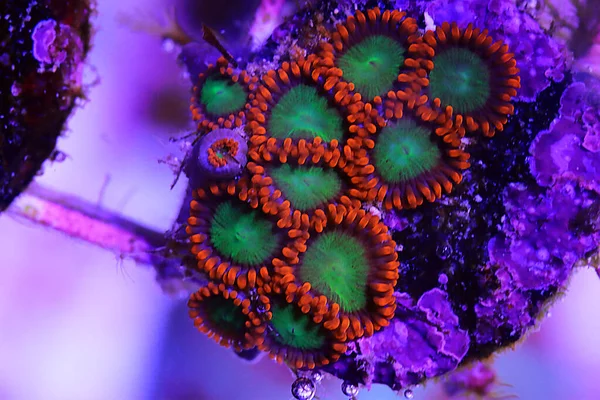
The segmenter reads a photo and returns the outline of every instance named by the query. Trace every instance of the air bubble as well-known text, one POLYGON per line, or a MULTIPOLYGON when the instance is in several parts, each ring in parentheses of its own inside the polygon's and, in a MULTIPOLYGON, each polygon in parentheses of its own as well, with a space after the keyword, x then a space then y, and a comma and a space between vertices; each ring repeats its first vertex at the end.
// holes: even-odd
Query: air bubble
POLYGON ((174 41, 173 40, 169 38, 166 38, 162 40, 162 47, 164 51, 168 53, 172 53, 175 49, 176 45, 174 41))
POLYGON ((359 387, 347 381, 343 381, 341 388, 343 393, 347 396, 352 398, 359 394, 359 387))
POLYGON ((453 251, 452 247, 447 243, 444 243, 437 246, 436 251, 437 255, 441 260, 445 260, 446 259, 452 255, 453 251))
POLYGON ((445 274, 443 273, 439 275, 438 280, 439 284, 444 285, 446 285, 448 282, 448 276, 445 274))
POLYGON ((311 376, 311 378, 314 382, 318 384, 319 383, 324 379, 324 375, 322 372, 318 371, 314 371, 311 376))
POLYGON ((300 400, 312 400, 315 396, 316 392, 316 388, 314 383, 310 379, 301 377, 297 379, 292 385, 291 392, 295 399, 300 400))

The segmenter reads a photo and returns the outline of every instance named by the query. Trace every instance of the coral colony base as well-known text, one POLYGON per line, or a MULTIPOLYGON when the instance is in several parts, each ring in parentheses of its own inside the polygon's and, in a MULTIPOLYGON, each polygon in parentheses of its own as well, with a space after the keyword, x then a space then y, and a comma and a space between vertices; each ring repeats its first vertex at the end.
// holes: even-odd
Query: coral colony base
POLYGON ((349 398, 376 382, 412 395, 409 388, 466 366, 449 384, 450 391, 488 395, 496 376, 479 362, 522 339, 536 324, 554 298, 562 292, 574 267, 597 252, 600 242, 599 101, 565 69, 565 56, 533 19, 510 2, 473 2, 471 21, 435 6, 434 2, 405 4, 391 1, 313 2, 283 23, 260 49, 237 60, 237 68, 221 56, 195 78, 191 109, 197 125, 197 142, 185 163, 192 200, 185 204, 172 244, 182 247, 187 241, 194 257, 185 256, 180 263, 187 277, 202 286, 190 299, 190 314, 199 329, 238 351, 255 348, 290 366, 299 375, 291 390, 296 399, 312 399, 324 372, 343 380, 342 390, 349 398), (540 51, 528 52, 532 40, 540 51))
MULTIPOLYGON (((195 286, 187 305, 196 328, 248 360, 263 352, 288 366, 298 375, 291 392, 296 399, 312 399, 325 373, 342 379, 342 392, 350 398, 374 384, 383 384, 412 398, 411 387, 452 372, 445 391, 490 396, 496 376, 482 361, 523 339, 537 324, 554 299, 564 291, 574 268, 599 263, 600 223, 600 84, 594 76, 568 70, 570 51, 540 27, 534 10, 518 1, 339 1, 311 1, 282 23, 262 45, 226 49, 206 25, 199 41, 181 31, 159 33, 181 45, 180 57, 193 82, 190 111, 197 130, 180 170, 189 178, 189 191, 174 228, 166 234, 166 245, 152 255, 160 285, 185 292, 195 286)), ((3 78, 2 84, 13 81, 13 109, 0 109, 4 125, 1 147, 3 208, 26 184, 37 167, 27 164, 17 174, 9 156, 13 145, 29 151, 23 129, 38 133, 30 97, 41 84, 76 78, 73 60, 87 53, 87 13, 34 15, 27 44, 35 51, 19 65, 29 74, 3 78)), ((69 113, 76 91, 69 85, 59 109, 69 113)), ((0 69, 18 61, 15 54, 0 55, 0 69)), ((44 153, 34 153, 43 159, 52 148, 56 134, 44 153)), ((65 119, 56 117, 58 131, 65 119)), ((53 2, 45 11, 60 9, 53 2)))

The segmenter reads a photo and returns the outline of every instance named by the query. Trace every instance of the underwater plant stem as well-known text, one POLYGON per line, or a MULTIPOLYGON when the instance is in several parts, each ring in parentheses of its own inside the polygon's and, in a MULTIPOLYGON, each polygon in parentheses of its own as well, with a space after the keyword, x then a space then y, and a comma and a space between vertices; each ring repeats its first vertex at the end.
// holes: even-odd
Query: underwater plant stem
POLYGON ((18 197, 7 211, 9 215, 51 228, 72 237, 114 252, 120 257, 132 259, 139 263, 146 264, 153 264, 153 250, 158 247, 164 245, 164 234, 141 225, 124 217, 118 213, 72 195, 64 194, 42 186, 33 182, 27 190, 18 197))

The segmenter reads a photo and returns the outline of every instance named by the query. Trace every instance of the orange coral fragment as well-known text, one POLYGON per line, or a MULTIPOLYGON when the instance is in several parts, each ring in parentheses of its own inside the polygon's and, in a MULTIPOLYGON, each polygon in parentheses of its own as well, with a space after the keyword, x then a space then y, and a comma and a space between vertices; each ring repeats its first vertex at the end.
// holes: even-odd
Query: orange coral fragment
MULTIPOLYGON (((223 201, 237 199, 243 203, 247 203, 248 207, 259 208, 259 202, 253 190, 249 185, 248 179, 244 177, 238 181, 221 182, 211 184, 193 191, 193 199, 190 204, 190 215, 186 229, 191 246, 191 251, 196 257, 198 269, 208 274, 209 278, 240 289, 250 289, 263 284, 271 280, 271 260, 266 260, 258 266, 238 265, 230 261, 227 257, 222 255, 215 249, 210 240, 210 222, 215 208, 223 201)), ((295 231, 291 233, 289 240, 290 245, 293 245, 294 241, 301 240, 302 234, 295 231)), ((280 233, 285 237, 285 230, 280 233)), ((267 214, 265 217, 270 218, 267 214)))
POLYGON ((437 98, 417 104, 415 108, 416 114, 426 121, 432 121, 441 126, 438 131, 441 136, 452 130, 456 130, 460 133, 480 131, 484 136, 493 137, 497 131, 502 131, 508 120, 507 116, 514 113, 514 107, 511 103, 511 99, 515 97, 520 86, 519 70, 513 53, 509 53, 508 45, 500 41, 494 42, 488 31, 475 28, 470 23, 465 29, 461 29, 454 23, 443 22, 435 31, 427 31, 423 37, 423 42, 430 46, 433 50, 427 57, 429 64, 424 64, 428 73, 435 68, 435 55, 441 54, 447 49, 455 47, 466 48, 480 57, 486 64, 490 71, 490 96, 484 106, 477 110, 462 114, 454 112, 451 104, 444 104, 437 98))
POLYGON ((269 173, 270 168, 286 164, 297 166, 304 166, 334 169, 339 175, 343 185, 342 189, 330 202, 341 204, 348 208, 361 208, 361 201, 353 195, 355 192, 350 185, 350 176, 345 172, 352 169, 341 152, 336 140, 326 144, 318 138, 311 142, 301 139, 297 144, 293 144, 291 139, 286 139, 282 146, 278 146, 274 138, 270 138, 264 145, 249 151, 249 157, 253 160, 246 165, 252 176, 251 182, 263 211, 278 218, 277 225, 281 228, 291 228, 294 232, 311 228, 321 231, 326 221, 325 211, 327 203, 310 210, 298 211, 275 183, 269 173))
POLYGON ((361 109, 350 109, 356 132, 361 138, 375 132, 376 126, 381 127, 385 126, 384 118, 388 119, 393 117, 401 118, 407 105, 411 108, 420 96, 421 87, 427 85, 426 71, 423 67, 426 62, 422 57, 430 50, 429 46, 421 41, 416 20, 410 17, 406 17, 406 13, 398 10, 387 10, 382 13, 379 7, 366 10, 366 14, 358 10, 354 16, 349 16, 345 23, 338 25, 332 34, 329 42, 322 43, 317 51, 319 57, 314 70, 325 82, 325 90, 333 90, 335 100, 342 105, 348 105, 352 103, 368 103, 361 109), (384 95, 369 99, 356 92, 353 83, 344 80, 343 71, 337 64, 339 58, 352 47, 371 35, 384 35, 398 41, 407 51, 403 66, 398 73, 399 88, 390 91, 384 95))
POLYGON ((325 328, 332 331, 337 339, 343 342, 370 335, 389 323, 395 310, 394 288, 399 278, 398 270, 399 266, 396 244, 388 232, 388 228, 378 217, 360 209, 349 209, 341 205, 331 205, 325 211, 324 232, 340 230, 348 233, 362 242, 369 253, 370 272, 365 276, 367 301, 365 308, 352 312, 345 312, 338 303, 331 301, 311 287, 310 282, 302 282, 297 274, 302 263, 302 255, 310 245, 312 237, 316 237, 320 233, 312 229, 303 239, 304 249, 292 257, 284 255, 284 259, 273 259, 274 268, 273 287, 276 292, 285 294, 287 302, 298 304, 304 312, 310 312, 316 322, 322 322, 325 328))
MULTIPOLYGON (((189 314, 198 330, 210 337, 224 347, 233 347, 236 351, 240 351, 251 348, 262 343, 262 335, 265 330, 265 323, 250 308, 250 302, 245 295, 224 284, 217 284, 209 282, 191 295, 188 302, 189 314), (218 299, 230 302, 233 307, 239 308, 244 319, 244 326, 243 330, 236 330, 212 320, 210 310, 206 309, 211 305, 211 299, 218 299)), ((261 298, 263 303, 267 303, 266 298, 261 298)))
POLYGON ((190 108, 193 120, 197 122, 197 128, 199 133, 205 133, 220 128, 225 128, 230 129, 242 126, 246 120, 246 110, 250 101, 254 96, 252 93, 257 86, 258 78, 250 75, 244 70, 239 73, 235 73, 228 60, 221 56, 214 65, 209 65, 207 70, 199 75, 196 86, 194 85, 190 108), (232 82, 241 84, 248 94, 246 107, 236 112, 225 115, 213 115, 207 112, 198 99, 203 84, 212 74, 218 74, 231 80, 232 82))
MULTIPOLYGON (((274 328, 269 326, 273 316, 272 307, 273 302, 281 304, 286 304, 285 299, 274 291, 271 284, 263 286, 259 289, 259 293, 266 302, 264 307, 268 310, 262 316, 263 321, 267 325, 267 329, 263 329, 261 325, 256 325, 257 329, 252 331, 252 336, 257 338, 256 341, 258 349, 269 353, 270 358, 275 360, 280 363, 285 363, 293 368, 300 369, 312 369, 330 364, 338 360, 342 354, 346 351, 347 347, 345 340, 341 340, 330 330, 326 329, 325 324, 317 321, 313 317, 313 323, 321 328, 318 329, 318 335, 323 335, 324 339, 322 346, 318 348, 308 348, 296 347, 292 345, 283 343, 278 338, 278 334, 274 328)), ((309 319, 312 315, 309 310, 304 310, 299 307, 296 312, 308 314, 309 319)))
POLYGON ((228 138, 216 141, 212 144, 208 150, 208 162, 215 167, 221 167, 227 165, 228 157, 233 159, 237 155, 239 146, 238 142, 234 139, 228 138))
MULTIPOLYGON (((313 146, 317 148, 324 141, 320 138, 295 140, 289 139, 277 139, 270 136, 267 128, 267 124, 271 110, 282 96, 295 86, 303 84, 317 88, 321 95, 329 99, 331 103, 335 103, 333 97, 327 93, 326 84, 324 93, 318 82, 319 77, 315 69, 318 59, 317 55, 312 54, 307 57, 291 62, 283 62, 279 70, 270 70, 262 78, 262 84, 255 89, 248 113, 248 122, 245 128, 250 132, 249 147, 264 155, 264 159, 277 156, 283 161, 292 148, 296 151, 307 156, 313 146)), ((346 143, 341 143, 336 140, 324 144, 326 150, 322 157, 328 158, 328 163, 332 163, 329 158, 333 158, 333 163, 344 163, 347 158, 351 156, 351 150, 346 143)), ((355 133, 359 128, 354 123, 354 114, 362 112, 364 104, 356 99, 352 99, 342 106, 336 105, 337 109, 349 125, 348 132, 355 133)))
POLYGON ((470 155, 460 148, 460 139, 456 129, 452 130, 441 138, 435 129, 431 128, 432 132, 431 136, 432 144, 437 145, 441 152, 441 157, 437 165, 432 169, 425 172, 414 178, 397 183, 388 182, 378 173, 374 163, 372 150, 362 149, 356 151, 354 161, 346 170, 352 178, 352 182, 356 189, 354 195, 364 201, 372 201, 381 202, 383 207, 387 210, 395 209, 400 210, 408 208, 415 208, 426 202, 433 202, 442 197, 443 192, 450 193, 455 185, 462 181, 462 171, 470 167, 470 155))

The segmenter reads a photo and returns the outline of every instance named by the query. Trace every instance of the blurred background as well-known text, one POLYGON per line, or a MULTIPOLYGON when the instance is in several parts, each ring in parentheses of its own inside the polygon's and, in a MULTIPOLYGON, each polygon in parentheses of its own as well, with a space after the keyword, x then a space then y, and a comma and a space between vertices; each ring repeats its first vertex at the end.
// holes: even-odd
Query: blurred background
MULTIPOLYGON (((186 300, 165 296, 155 281, 155 271, 146 266, 10 214, 0 215, 0 400, 25 399, 89 400, 107 399, 291 400, 290 387, 294 379, 289 370, 265 358, 249 364, 196 331, 187 315, 186 300)), ((186 182, 182 180, 170 191, 174 171, 158 160, 179 152, 178 146, 169 142, 169 137, 182 135, 190 130, 188 104, 190 85, 168 43, 161 44, 157 37, 125 27, 122 16, 160 15, 166 3, 158 0, 99 0, 95 39, 85 78, 87 82, 99 81, 89 92, 89 102, 75 113, 66 136, 59 140, 58 148, 68 156, 61 162, 47 163, 38 183, 59 193, 72 194, 159 231, 167 231, 178 212, 186 182)), ((513 386, 501 388, 503 394, 514 394, 524 400, 600 399, 600 281, 594 270, 581 270, 573 277, 568 294, 557 302, 538 330, 514 350, 507 350, 494 360, 500 382, 513 386)), ((320 399, 343 399, 338 379, 326 379, 319 389, 320 399)), ((362 391, 359 399, 393 399, 403 395, 376 385, 370 392, 362 391)), ((414 399, 443 399, 439 386, 432 384, 414 391, 414 399)), ((188 18, 205 13, 199 2, 187 0, 188 18)), ((235 0, 229 12, 236 14, 235 0)))

